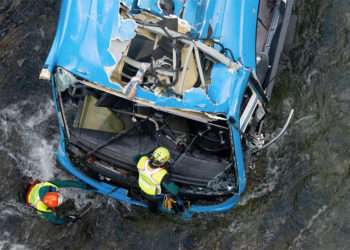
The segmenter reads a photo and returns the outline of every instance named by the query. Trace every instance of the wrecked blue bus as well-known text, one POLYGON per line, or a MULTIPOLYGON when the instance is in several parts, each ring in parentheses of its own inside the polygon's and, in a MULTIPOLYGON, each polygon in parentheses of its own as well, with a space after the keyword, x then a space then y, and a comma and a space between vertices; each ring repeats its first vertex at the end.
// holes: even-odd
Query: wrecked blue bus
POLYGON ((164 146, 170 150, 172 158, 169 171, 169 178, 180 187, 180 192, 185 201, 186 209, 183 216, 190 216, 195 213, 212 213, 228 211, 237 204, 246 186, 246 171, 245 154, 264 146, 262 126, 272 91, 281 53, 283 49, 291 18, 293 0, 117 0, 62 0, 56 35, 47 59, 40 75, 41 79, 50 81, 58 118, 60 141, 57 153, 58 163, 72 175, 91 186, 99 193, 128 204, 148 207, 138 187, 136 163, 139 157, 151 153, 157 146, 164 146), (130 81, 140 75, 140 82, 130 88, 130 81))

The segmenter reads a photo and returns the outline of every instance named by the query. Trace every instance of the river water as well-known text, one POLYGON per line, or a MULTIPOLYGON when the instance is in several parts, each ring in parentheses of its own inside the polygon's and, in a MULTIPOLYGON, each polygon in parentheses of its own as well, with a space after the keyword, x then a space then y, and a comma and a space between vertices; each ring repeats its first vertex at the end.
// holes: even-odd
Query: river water
POLYGON ((296 116, 283 139, 256 157, 254 167, 249 174, 248 189, 237 208, 224 215, 200 216, 188 221, 153 215, 139 208, 124 206, 107 198, 87 193, 69 193, 77 202, 76 207, 81 207, 93 201, 93 210, 76 224, 59 227, 51 225, 41 220, 22 204, 19 197, 29 176, 42 179, 67 178, 63 171, 56 167, 53 153, 58 139, 56 124, 48 83, 36 80, 53 38, 59 5, 55 0, 0 0, 0 177, 0 249, 305 249, 350 249, 350 171, 350 117, 350 43, 350 0, 296 0, 295 14, 299 17, 293 49, 283 57, 271 106, 267 127, 268 135, 273 135, 281 128, 291 108, 296 109, 296 116))

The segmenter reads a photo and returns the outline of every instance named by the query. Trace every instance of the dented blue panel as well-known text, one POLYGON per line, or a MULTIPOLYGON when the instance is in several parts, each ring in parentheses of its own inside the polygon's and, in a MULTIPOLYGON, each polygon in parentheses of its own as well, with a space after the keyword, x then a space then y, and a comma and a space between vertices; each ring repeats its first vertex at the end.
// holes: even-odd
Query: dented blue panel
POLYGON ((204 17, 206 13, 207 7, 206 9, 208 2, 211 0, 188 0, 185 4, 184 15, 184 19, 188 21, 192 26, 194 30, 197 34, 200 34, 202 29, 203 23, 205 23, 204 17))
POLYGON ((208 95, 211 100, 217 105, 218 105, 222 104, 225 100, 229 100, 231 96, 234 84, 235 84, 240 76, 237 71, 230 71, 225 65, 221 64, 218 64, 213 67, 211 74, 212 82, 210 86, 208 88, 208 95))
POLYGON ((222 0, 219 5, 216 1, 212 1, 211 11, 208 14, 208 20, 209 20, 207 29, 208 29, 210 24, 210 26, 212 30, 212 34, 208 34, 209 36, 208 37, 212 39, 219 40, 221 39, 223 22, 223 17, 225 16, 221 15, 225 12, 225 9, 227 4, 226 2, 231 0, 222 0))
POLYGON ((249 68, 255 69, 256 65, 256 43, 256 32, 257 20, 259 4, 259 0, 231 0, 226 2, 225 10, 223 14, 222 29, 220 41, 226 47, 232 50, 236 60, 240 61, 243 65, 249 68))
MULTIPOLYGON (((106 69, 118 63, 111 55, 109 49, 111 40, 127 41, 134 37, 136 25, 133 20, 121 20, 119 14, 120 0, 63 0, 60 17, 55 40, 46 63, 48 68, 51 72, 56 66, 60 66, 79 76, 113 91, 121 91, 121 86, 117 83, 110 82, 106 69)), ((175 0, 175 6, 179 10, 184 7, 184 18, 194 25, 200 24, 202 32, 210 26, 214 28, 213 33, 216 38, 220 38, 219 41, 232 51, 236 60, 240 61, 245 67, 255 69, 255 49, 256 17, 258 6, 258 0, 223 1, 205 0, 188 0, 184 6, 181 0, 175 0)), ((239 79, 224 72, 229 77, 223 81, 221 74, 212 74, 212 82, 208 94, 198 90, 190 90, 185 93, 183 99, 171 97, 160 97, 151 92, 141 88, 137 90, 136 98, 148 101, 160 106, 165 107, 215 113, 228 113, 230 102, 237 97, 229 93, 226 88, 231 88, 239 79)), ((158 1, 152 0, 138 0, 139 7, 149 8, 153 11, 158 11, 158 1)), ((213 72, 223 70, 219 64, 214 66, 213 72)), ((129 5, 133 4, 131 0, 122 0, 129 5)))
POLYGON ((259 4, 259 0, 222 0, 218 1, 214 0, 188 0, 185 5, 184 18, 194 27, 195 35, 203 39, 212 39, 221 43, 232 51, 234 56, 235 60, 239 61, 245 66, 249 68, 255 69, 256 59, 256 43, 256 27, 259 4))
POLYGON ((57 66, 61 66, 78 75, 93 82, 104 84, 109 82, 107 75, 105 71, 105 67, 111 66, 115 63, 108 50, 113 31, 118 30, 121 23, 119 19, 119 0, 106 0, 102 1, 96 0, 64 0, 62 3, 60 19, 57 29, 57 34, 52 48, 46 63, 50 70, 57 66))

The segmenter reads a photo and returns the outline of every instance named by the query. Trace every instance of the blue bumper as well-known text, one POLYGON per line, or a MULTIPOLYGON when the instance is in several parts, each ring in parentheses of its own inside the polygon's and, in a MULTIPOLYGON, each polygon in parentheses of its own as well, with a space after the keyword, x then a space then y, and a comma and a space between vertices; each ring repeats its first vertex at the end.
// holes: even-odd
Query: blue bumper
MULTIPOLYGON (((94 188, 99 193, 110 197, 114 199, 123 203, 140 206, 145 208, 149 207, 145 203, 132 199, 128 195, 128 190, 102 182, 94 180, 83 173, 76 167, 72 163, 69 158, 65 148, 64 136, 61 135, 59 146, 56 154, 57 160, 62 167, 72 175, 94 188)), ((216 205, 204 206, 194 205, 187 209, 183 214, 183 218, 189 218, 195 213, 218 213, 227 211, 231 209, 238 203, 241 194, 236 194, 222 203, 216 205)))

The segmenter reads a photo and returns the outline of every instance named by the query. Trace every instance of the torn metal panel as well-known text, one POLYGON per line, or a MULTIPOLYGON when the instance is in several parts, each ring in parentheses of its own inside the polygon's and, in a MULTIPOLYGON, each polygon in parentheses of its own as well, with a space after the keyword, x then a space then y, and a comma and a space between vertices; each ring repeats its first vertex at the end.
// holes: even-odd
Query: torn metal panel
POLYGON ((117 39, 122 42, 129 41, 135 37, 136 33, 135 30, 136 32, 137 25, 135 21, 131 19, 120 19, 119 21, 119 25, 114 27, 117 29, 113 31, 111 39, 112 41, 117 39))
MULTIPOLYGON (((132 19, 122 19, 119 13, 121 0, 106 0, 102 1, 94 0, 63 0, 61 13, 56 37, 46 64, 50 72, 57 66, 61 66, 75 75, 112 91, 121 92, 123 87, 127 82, 127 76, 132 72, 125 72, 117 77, 113 77, 113 72, 123 72, 124 64, 123 56, 128 52, 128 48, 139 32, 139 28, 136 28, 136 21, 132 19)), ((236 60, 240 61, 246 67, 254 69, 255 65, 255 40, 254 36, 256 19, 257 0, 251 1, 244 0, 236 2, 230 1, 223 1, 203 0, 199 1, 189 0, 185 2, 181 0, 174 0, 175 14, 183 13, 183 18, 192 26, 201 25, 200 32, 204 35, 206 30, 212 29, 212 36, 219 39, 218 41, 231 50, 236 60)), ((153 91, 149 88, 137 87, 135 99, 143 100, 162 107, 216 113, 227 113, 230 108, 228 104, 238 97, 227 91, 240 82, 240 73, 229 72, 217 61, 209 71, 204 64, 198 66, 198 55, 194 54, 189 65, 193 79, 185 77, 186 84, 193 82, 181 91, 174 91, 176 96, 166 92, 153 91), (201 68, 205 74, 198 72, 201 68), (194 77, 198 79, 194 85, 194 77), (194 68, 193 59, 197 64, 194 68)), ((145 0, 138 0, 138 8, 147 9, 160 14, 160 1, 145 0)), ((143 36, 149 39, 154 37, 155 48, 160 47, 161 37, 151 33, 143 32, 143 36)), ((121 2, 129 8, 133 7, 134 1, 127 0, 121 2)), ((164 80, 172 76, 164 71, 164 80)), ((220 49, 214 45, 215 52, 220 54, 220 49)), ((230 53, 227 53, 221 57, 231 57, 230 53)), ((168 64, 161 58, 163 67, 168 64)), ((146 21, 152 16, 148 14, 144 20, 146 21)), ((174 53, 171 51, 168 58, 172 58, 174 53)), ((183 58, 180 53, 175 58, 183 58)), ((156 16, 152 17, 152 21, 157 20, 156 16)), ((207 52, 200 49, 201 53, 207 52)), ((170 64, 174 65, 174 59, 170 64)), ((129 16, 133 16, 131 11, 129 16)))
POLYGON ((135 21, 131 19, 119 19, 119 26, 115 26, 115 29, 113 30, 109 48, 110 55, 113 57, 115 63, 111 66, 106 66, 105 69, 108 75, 109 81, 119 83, 121 80, 120 76, 114 74, 116 68, 123 66, 123 64, 121 64, 121 60, 127 51, 128 47, 130 45, 131 41, 136 35, 136 29, 137 25, 135 21))
POLYGON ((114 39, 116 40, 112 40, 110 45, 109 50, 116 63, 115 65, 105 67, 105 69, 111 82, 120 82, 121 80, 120 76, 119 75, 115 75, 113 74, 117 69, 118 71, 118 65, 123 66, 119 63, 123 57, 125 52, 130 44, 130 41, 127 41, 123 42, 118 39, 114 39))

